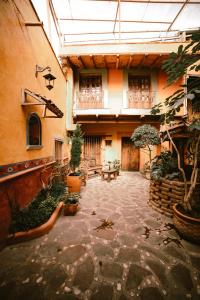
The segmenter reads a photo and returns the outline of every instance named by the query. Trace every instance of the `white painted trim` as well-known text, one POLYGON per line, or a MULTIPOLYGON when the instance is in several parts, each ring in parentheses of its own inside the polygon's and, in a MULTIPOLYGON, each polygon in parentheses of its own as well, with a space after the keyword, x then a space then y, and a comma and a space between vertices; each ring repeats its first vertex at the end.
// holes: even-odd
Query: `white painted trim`
POLYGON ((65 45, 61 47, 59 55, 62 57, 63 56, 91 55, 91 53, 94 55, 110 55, 115 54, 113 55, 120 54, 124 55, 141 54, 146 54, 148 48, 148 54, 168 54, 172 52, 177 52, 179 46, 181 45, 185 45, 188 43, 172 42, 165 43, 167 42, 163 43, 127 43, 121 44, 117 43, 92 45, 71 45, 67 46, 65 45))

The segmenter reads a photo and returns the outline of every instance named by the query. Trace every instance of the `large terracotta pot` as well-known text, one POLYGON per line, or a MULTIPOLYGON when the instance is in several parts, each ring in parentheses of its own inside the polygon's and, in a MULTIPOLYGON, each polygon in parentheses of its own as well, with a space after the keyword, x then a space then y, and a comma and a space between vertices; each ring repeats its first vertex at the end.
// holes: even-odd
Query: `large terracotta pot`
POLYGON ((187 240, 200 244, 200 219, 190 217, 182 213, 178 210, 178 204, 175 204, 173 207, 173 221, 176 228, 181 236, 187 240))
POLYGON ((81 190, 81 177, 79 176, 70 176, 69 174, 65 180, 66 183, 68 187, 68 192, 71 193, 76 192, 80 192, 81 190))

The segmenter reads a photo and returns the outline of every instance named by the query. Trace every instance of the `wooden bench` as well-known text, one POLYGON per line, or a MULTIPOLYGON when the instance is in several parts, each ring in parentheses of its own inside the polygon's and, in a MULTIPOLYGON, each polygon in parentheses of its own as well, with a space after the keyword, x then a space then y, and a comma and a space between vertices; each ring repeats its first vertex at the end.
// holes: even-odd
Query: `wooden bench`
POLYGON ((88 159, 88 178, 90 178, 96 176, 101 175, 102 167, 103 166, 96 163, 96 159, 88 159))
POLYGON ((100 165, 96 164, 96 159, 91 159, 85 158, 81 160, 81 165, 80 169, 86 174, 86 179, 99 175, 101 175, 102 167, 102 165, 100 165))

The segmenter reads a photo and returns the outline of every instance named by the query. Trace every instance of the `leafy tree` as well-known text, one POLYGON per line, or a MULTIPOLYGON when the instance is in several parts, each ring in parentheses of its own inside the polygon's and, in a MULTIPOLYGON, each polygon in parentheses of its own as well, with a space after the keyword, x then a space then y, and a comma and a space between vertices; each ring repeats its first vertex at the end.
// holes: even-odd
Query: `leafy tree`
POLYGON ((152 151, 151 146, 160 144, 160 138, 158 132, 156 128, 148 124, 145 124, 135 129, 131 137, 132 142, 133 142, 135 147, 138 148, 146 148, 148 149, 149 157, 149 161, 151 165, 152 158, 152 154, 151 156, 152 151))
MULTIPOLYGON (((181 45, 178 49, 177 53, 172 52, 167 60, 163 63, 163 70, 167 73, 168 77, 168 84, 170 85, 187 74, 188 71, 200 71, 200 59, 199 55, 200 47, 200 32, 192 35, 190 43, 184 47, 181 45)), ((152 114, 161 114, 161 124, 168 124, 173 121, 176 114, 180 109, 183 104, 185 99, 189 101, 195 102, 199 108, 200 102, 200 78, 195 77, 190 81, 188 80, 185 84, 181 85, 179 89, 165 100, 163 104, 159 103, 152 108, 152 114)), ((178 160, 178 167, 181 173, 184 180, 185 186, 185 193, 184 198, 183 207, 185 211, 191 211, 197 209, 200 205, 195 200, 194 202, 193 194, 197 181, 199 168, 198 164, 199 164, 198 158, 200 149, 200 119, 194 117, 192 121, 187 120, 186 125, 188 126, 188 130, 192 132, 192 135, 195 140, 195 149, 193 155, 193 167, 192 174, 190 180, 190 187, 188 188, 187 182, 184 170, 181 166, 180 161, 180 156, 177 148, 171 137, 169 132, 167 129, 167 135, 173 146, 177 154, 178 160)))
POLYGON ((81 157, 83 140, 83 134, 82 132, 79 124, 77 124, 76 127, 75 131, 73 133, 72 140, 71 153, 70 166, 72 170, 72 171, 74 174, 76 170, 79 166, 81 161, 81 157))

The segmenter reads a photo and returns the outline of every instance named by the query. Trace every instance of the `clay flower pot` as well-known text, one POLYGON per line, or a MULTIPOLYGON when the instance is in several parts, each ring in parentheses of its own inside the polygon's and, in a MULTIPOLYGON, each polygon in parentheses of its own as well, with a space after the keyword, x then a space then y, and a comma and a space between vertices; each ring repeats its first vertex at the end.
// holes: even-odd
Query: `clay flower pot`
POLYGON ((66 198, 64 204, 65 202, 64 209, 64 215, 75 215, 78 210, 79 205, 79 201, 80 195, 77 193, 69 193, 66 198))
POLYGON ((195 218, 187 216, 187 215, 182 212, 179 211, 179 207, 176 203, 173 207, 173 221, 176 228, 179 233, 183 238, 192 242, 200 244, 200 219, 195 218))
POLYGON ((64 215, 75 215, 78 209, 78 203, 74 204, 67 203, 69 204, 65 204, 64 207, 64 215))

